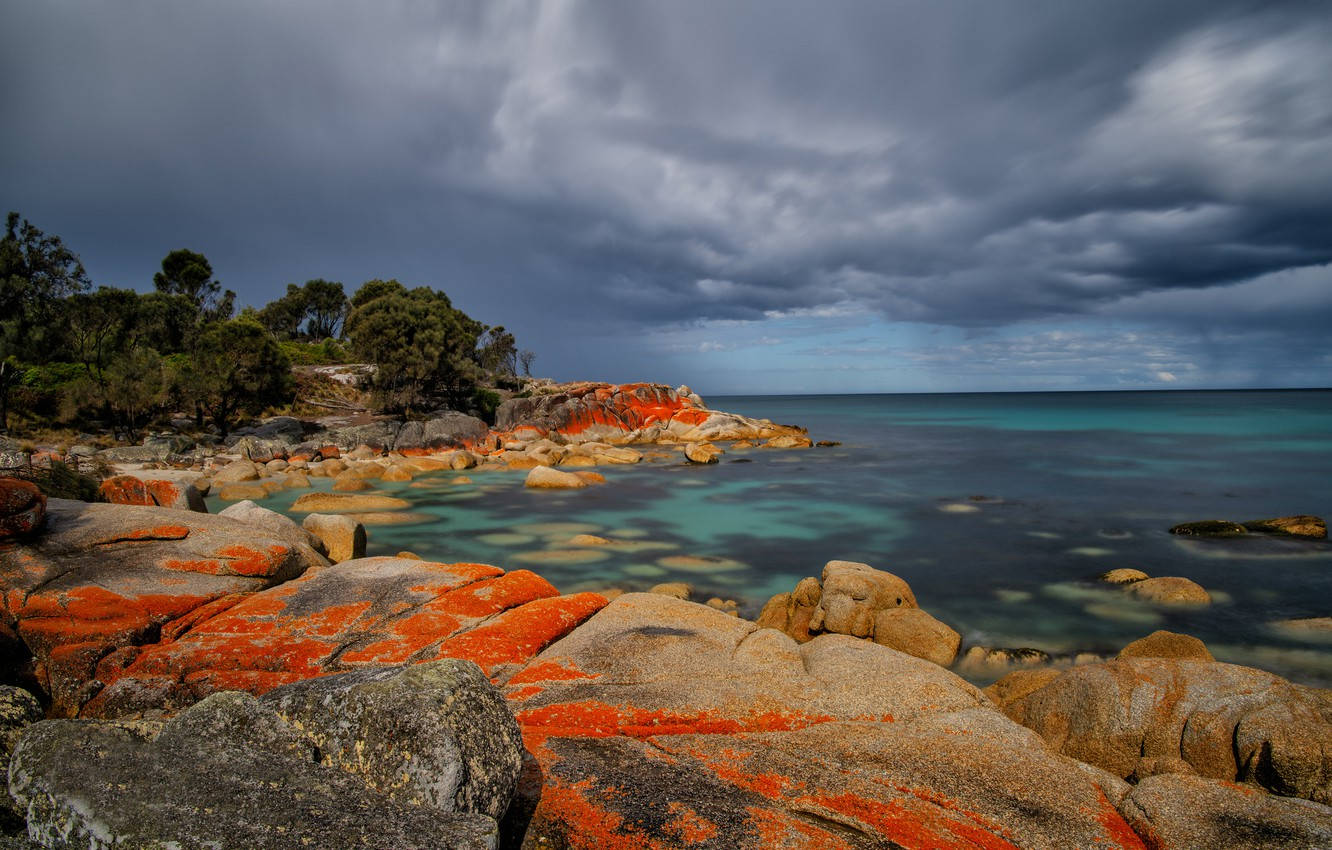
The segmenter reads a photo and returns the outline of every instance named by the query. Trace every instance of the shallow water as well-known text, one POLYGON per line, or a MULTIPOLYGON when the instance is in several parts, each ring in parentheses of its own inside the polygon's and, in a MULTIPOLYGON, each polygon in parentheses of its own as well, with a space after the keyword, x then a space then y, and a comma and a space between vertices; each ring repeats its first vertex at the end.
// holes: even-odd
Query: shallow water
MULTIPOLYGON (((528 491, 521 471, 438 472, 380 488, 411 501, 415 522, 371 526, 371 555, 410 550, 430 559, 479 561, 540 572, 564 592, 606 588, 643 589, 662 581, 688 580, 701 600, 713 595, 739 600, 751 617, 769 595, 786 590, 833 558, 864 561, 907 578, 923 607, 961 631, 967 644, 1037 647, 1051 652, 1112 651, 1158 627, 1203 637, 1217 658, 1264 667, 1309 684, 1332 685, 1332 644, 1276 633, 1266 624, 1282 618, 1332 615, 1332 545, 1275 540, 1191 541, 1170 536, 1166 529, 1179 522, 1209 518, 1244 520, 1297 513, 1330 514, 1332 504, 1332 391, 1276 391, 739 397, 708 399, 715 408, 807 426, 813 439, 842 441, 833 449, 728 451, 718 466, 698 467, 670 461, 598 468, 609 482, 580 491, 528 491), (1114 567, 1137 567, 1154 576, 1186 575, 1216 593, 1220 601, 1207 609, 1171 610, 1131 602, 1093 578, 1114 567), (610 538, 613 545, 571 545, 577 533, 610 538), (452 483, 464 473, 473 483, 452 483)), ((267 506, 284 511, 302 490, 267 499, 267 506)))

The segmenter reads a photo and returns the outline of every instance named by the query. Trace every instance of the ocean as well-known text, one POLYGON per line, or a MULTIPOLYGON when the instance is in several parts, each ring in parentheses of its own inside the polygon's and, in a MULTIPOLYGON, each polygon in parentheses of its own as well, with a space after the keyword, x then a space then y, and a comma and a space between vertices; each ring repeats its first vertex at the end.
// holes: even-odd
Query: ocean
MULTIPOLYGON (((1030 647, 1061 655, 1084 651, 1107 654, 1160 627, 1202 638, 1219 660, 1259 666, 1305 684, 1332 686, 1332 637, 1299 636, 1271 624, 1287 618, 1332 616, 1332 544, 1278 539, 1190 540, 1168 534, 1175 523, 1205 519, 1247 520, 1293 514, 1332 515, 1332 390, 710 397, 710 407, 807 427, 812 438, 842 444, 813 450, 731 450, 715 466, 686 465, 678 456, 637 465, 598 467, 608 483, 576 492, 525 490, 524 473, 504 470, 436 473, 380 487, 413 503, 398 525, 370 525, 370 555, 410 550, 430 560, 479 562, 537 571, 564 592, 613 589, 642 590, 662 581, 689 581, 696 599, 734 599, 751 618, 774 593, 785 592, 831 559, 862 561, 908 580, 923 608, 960 631, 966 646, 1030 647), (1215 603, 1207 608, 1166 609, 1135 602, 1095 578, 1117 566, 1192 579, 1213 592, 1215 603), (611 546, 578 546, 569 541, 579 533, 610 538, 611 546)), ((263 504, 285 512, 301 490, 268 498, 263 504)))

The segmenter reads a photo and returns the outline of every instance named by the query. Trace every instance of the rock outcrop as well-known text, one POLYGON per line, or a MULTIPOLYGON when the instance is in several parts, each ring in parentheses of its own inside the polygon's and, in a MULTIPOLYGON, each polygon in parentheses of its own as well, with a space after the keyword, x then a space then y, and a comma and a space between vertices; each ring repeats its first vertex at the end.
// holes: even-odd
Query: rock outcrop
POLYGON ((154 506, 207 513, 202 493, 193 484, 178 477, 120 475, 103 480, 98 491, 104 501, 115 504, 154 506))
POLYGON ((496 431, 513 439, 531 439, 552 436, 571 442, 599 441, 619 443, 671 441, 704 442, 717 440, 764 439, 787 435, 804 435, 804 429, 708 410, 696 394, 656 384, 612 384, 584 383, 561 386, 550 394, 511 399, 500 405, 496 415, 496 431))
POLYGON ((1154 848, 1169 850, 1214 850, 1218 848, 1332 848, 1332 808, 1299 799, 1270 795, 1253 788, 1219 780, 1181 774, 1163 774, 1146 778, 1135 786, 1119 807, 1129 823, 1154 848))
POLYGON ((776 595, 766 603, 758 621, 760 626, 779 629, 799 642, 821 633, 840 634, 867 639, 943 666, 952 665, 962 641, 957 632, 919 608, 909 585, 896 575, 857 562, 831 561, 825 565, 820 579, 804 578, 792 593, 776 595))
POLYGON ((377 671, 310 682, 272 693, 262 700, 239 693, 216 694, 162 724, 121 725, 94 721, 54 720, 35 724, 23 732, 12 759, 10 791, 27 818, 28 835, 49 847, 96 848, 111 846, 156 847, 370 848, 401 847, 494 848, 498 841, 497 817, 506 809, 518 773, 521 751, 518 732, 500 697, 473 664, 460 661, 442 661, 401 671, 377 671))
POLYGON ((302 524, 303 529, 320 539, 324 545, 327 556, 334 564, 365 557, 368 535, 363 524, 350 517, 342 515, 313 513, 306 516, 302 524))
POLYGON ((510 678, 505 690, 536 764, 513 804, 505 827, 529 848, 641 847, 646 848, 882 848, 887 847, 990 848, 1143 847, 1101 788, 1114 781, 1049 751, 1037 737, 1001 716, 975 688, 934 664, 849 636, 825 635, 804 643, 702 606, 654 594, 625 594, 510 678))
POLYGON ((1311 539, 1327 539, 1327 523, 1320 517, 1309 515, 1297 515, 1269 519, 1248 521, 1242 524, 1248 531, 1265 534, 1311 539))
POLYGON ((1113 661, 1076 667, 1049 678, 1003 705, 1006 715, 1039 733, 1056 750, 1124 778, 1142 779, 1160 772, 1191 772, 1207 778, 1252 783, 1282 795, 1301 797, 1326 804, 1332 802, 1332 693, 1296 685, 1269 673, 1246 667, 1202 660, 1144 657, 1122 657, 1113 661))
POLYGON ((118 717, 179 710, 217 691, 236 690, 259 695, 278 686, 336 673, 453 657, 471 660, 492 676, 528 660, 606 604, 604 597, 590 593, 562 596, 543 578, 524 570, 508 572, 480 564, 443 564, 407 559, 376 557, 349 561, 312 572, 274 588, 244 596, 171 641, 144 646, 114 669, 104 665, 97 673, 106 686, 83 710, 84 717, 118 717))
POLYGON ((52 716, 72 716, 96 690, 108 672, 142 644, 153 643, 187 628, 197 617, 237 597, 292 579, 328 562, 307 546, 228 518, 152 507, 98 504, 52 499, 48 501, 46 531, 31 540, 0 544, 0 638, 6 657, 21 661, 22 669, 8 671, 11 681, 28 680, 50 697, 52 716))

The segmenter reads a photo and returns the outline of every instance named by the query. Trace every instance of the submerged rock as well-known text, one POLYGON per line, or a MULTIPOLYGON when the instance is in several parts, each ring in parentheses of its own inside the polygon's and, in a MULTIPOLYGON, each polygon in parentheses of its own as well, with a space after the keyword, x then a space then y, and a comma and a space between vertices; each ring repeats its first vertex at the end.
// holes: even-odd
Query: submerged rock
POLYGON ((1131 568, 1116 568, 1102 574, 1099 579, 1104 582, 1119 585, 1126 585, 1145 580, 1151 577, 1148 574, 1140 570, 1131 568))
POLYGON ((330 513, 340 513, 385 510, 401 510, 411 507, 410 502, 400 498, 382 495, 326 493, 316 492, 301 495, 292 506, 291 511, 297 513, 309 512, 330 513))

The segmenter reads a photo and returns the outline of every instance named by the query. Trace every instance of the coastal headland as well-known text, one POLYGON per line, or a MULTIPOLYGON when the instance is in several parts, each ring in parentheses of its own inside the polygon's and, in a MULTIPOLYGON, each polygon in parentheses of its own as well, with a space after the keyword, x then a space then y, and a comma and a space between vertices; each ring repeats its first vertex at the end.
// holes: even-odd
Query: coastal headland
MULTIPOLYGON (((367 558, 365 516, 408 508, 370 482, 404 481, 436 471, 516 470, 533 487, 614 487, 614 467, 651 460, 713 464, 736 446, 817 451, 802 428, 711 410, 685 386, 557 384, 500 405, 493 425, 447 410, 413 421, 367 416, 268 420, 214 446, 160 433, 133 447, 55 453, 4 447, 0 503, 0 754, 10 765, 0 821, 11 847, 995 848, 1332 846, 1332 693, 1215 659, 1198 639, 1158 630, 1110 657, 1036 658, 1006 648, 962 647, 959 633, 921 608, 909 584, 880 565, 830 560, 748 622, 722 600, 690 603, 687 589, 664 585, 652 593, 565 593, 533 571, 476 563, 437 563, 412 554, 367 558), (46 496, 28 480, 56 468, 109 470, 94 503, 46 496), (276 489, 306 490, 311 477, 333 478, 334 487, 301 496, 302 523, 253 503, 276 489), (1007 674, 983 691, 957 674, 969 664, 1007 674), (203 510, 208 491, 232 504, 216 515, 203 510)), ((1185 578, 1106 574, 1107 585, 1164 605, 1207 604, 1185 578)), ((1232 533, 1327 534, 1315 516, 1248 522, 1232 533)))

